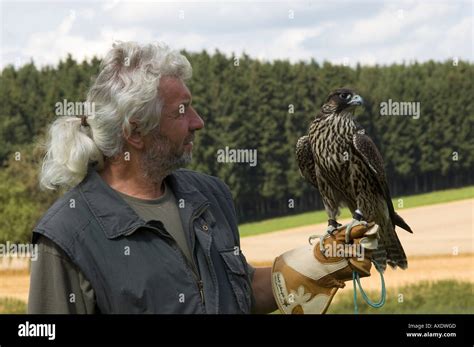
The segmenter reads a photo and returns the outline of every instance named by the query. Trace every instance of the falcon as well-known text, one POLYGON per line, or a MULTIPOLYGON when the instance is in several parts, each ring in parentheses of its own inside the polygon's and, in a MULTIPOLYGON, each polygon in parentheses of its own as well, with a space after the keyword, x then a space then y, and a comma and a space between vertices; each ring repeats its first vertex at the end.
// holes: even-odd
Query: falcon
POLYGON ((387 264, 394 268, 398 267, 404 269, 408 266, 406 255, 395 231, 395 226, 399 226, 412 234, 410 226, 395 211, 392 203, 385 172, 383 159, 375 144, 370 137, 366 135, 364 130, 354 119, 355 108, 363 104, 362 97, 349 88, 341 88, 331 92, 310 125, 307 135, 299 138, 296 148, 296 157, 301 175, 320 192, 328 217, 328 234, 342 225, 336 222, 340 207, 347 206, 353 215, 354 220, 373 222, 379 225, 380 240, 378 248, 373 252, 372 257, 384 271, 387 264))

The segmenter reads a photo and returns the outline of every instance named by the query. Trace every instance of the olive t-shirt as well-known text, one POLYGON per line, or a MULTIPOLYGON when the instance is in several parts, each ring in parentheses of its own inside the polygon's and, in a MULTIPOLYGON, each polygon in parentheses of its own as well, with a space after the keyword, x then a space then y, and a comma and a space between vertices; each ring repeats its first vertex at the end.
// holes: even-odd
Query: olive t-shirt
POLYGON ((157 199, 147 200, 137 198, 118 192, 119 194, 143 220, 147 221, 152 220, 158 220, 162 222, 167 232, 172 236, 190 264, 194 264, 189 246, 185 235, 180 217, 179 210, 176 198, 171 189, 165 184, 165 191, 163 195, 157 199))

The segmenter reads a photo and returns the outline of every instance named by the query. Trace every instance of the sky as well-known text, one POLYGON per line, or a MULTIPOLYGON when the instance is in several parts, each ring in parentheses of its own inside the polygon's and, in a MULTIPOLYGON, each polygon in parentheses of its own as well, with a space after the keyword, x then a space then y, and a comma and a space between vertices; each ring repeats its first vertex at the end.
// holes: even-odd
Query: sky
POLYGON ((440 61, 458 59, 474 61, 473 42, 473 0, 406 1, 402 0, 380 1, 375 0, 291 1, 124 1, 120 0, 106 1, 22 1, 0 0, 0 69, 9 64, 20 66, 32 60, 39 66, 55 65, 69 53, 77 60, 89 59, 94 56, 103 57, 114 41, 164 42, 174 49, 198 52, 205 50, 211 53, 217 50, 226 54, 239 56, 244 52, 254 58, 270 61, 281 59, 293 62, 314 60, 353 66, 358 63, 365 65, 419 62, 430 60, 440 61))

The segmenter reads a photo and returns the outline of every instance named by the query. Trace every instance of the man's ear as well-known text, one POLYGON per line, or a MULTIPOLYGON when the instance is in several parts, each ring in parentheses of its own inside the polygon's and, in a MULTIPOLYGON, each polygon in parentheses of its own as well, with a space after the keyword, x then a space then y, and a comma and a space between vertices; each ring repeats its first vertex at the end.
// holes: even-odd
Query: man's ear
POLYGON ((145 143, 144 143, 142 134, 138 131, 136 130, 137 128, 137 123, 133 121, 130 122, 131 126, 131 132, 129 136, 125 138, 125 139, 128 144, 129 145, 138 150, 140 150, 144 148, 145 143))

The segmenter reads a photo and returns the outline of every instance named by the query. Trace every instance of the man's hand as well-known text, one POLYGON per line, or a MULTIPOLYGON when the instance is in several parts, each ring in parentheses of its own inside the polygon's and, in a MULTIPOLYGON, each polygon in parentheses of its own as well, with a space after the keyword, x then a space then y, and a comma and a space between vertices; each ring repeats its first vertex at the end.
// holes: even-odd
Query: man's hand
POLYGON ((378 227, 375 223, 358 222, 348 227, 343 226, 310 245, 290 250, 275 259, 272 270, 272 286, 276 302, 282 312, 295 314, 325 313, 338 289, 345 286, 344 282, 352 279, 352 272, 357 271, 361 277, 370 276, 372 250, 377 248, 378 227))

